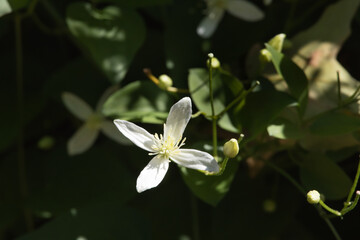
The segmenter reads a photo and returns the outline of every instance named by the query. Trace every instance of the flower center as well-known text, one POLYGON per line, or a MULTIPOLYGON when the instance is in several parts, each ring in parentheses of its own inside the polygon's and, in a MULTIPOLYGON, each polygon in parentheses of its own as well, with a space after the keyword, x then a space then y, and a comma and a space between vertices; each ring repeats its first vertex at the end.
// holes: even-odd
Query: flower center
POLYGON ((95 114, 91 115, 86 121, 86 125, 91 129, 95 129, 93 130, 99 129, 101 124, 103 120, 102 116, 98 114, 95 114))
POLYGON ((226 8, 227 2, 229 0, 207 0, 207 2, 208 8, 212 8, 216 7, 219 8, 224 9, 226 8))
POLYGON ((154 144, 151 148, 155 151, 153 153, 149 153, 149 155, 160 155, 168 159, 172 155, 177 154, 178 150, 181 146, 185 145, 185 142, 186 138, 181 139, 181 138, 177 141, 172 137, 170 136, 166 139, 164 139, 163 135, 154 134, 155 140, 154 144))

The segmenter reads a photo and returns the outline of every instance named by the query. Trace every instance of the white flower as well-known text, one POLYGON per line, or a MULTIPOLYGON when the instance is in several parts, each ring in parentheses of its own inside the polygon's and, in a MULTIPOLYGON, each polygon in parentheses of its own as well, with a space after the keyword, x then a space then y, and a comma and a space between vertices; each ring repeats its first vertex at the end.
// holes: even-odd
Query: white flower
POLYGON ((67 150, 69 155, 73 155, 80 154, 88 150, 92 146, 96 139, 100 131, 100 130, 107 136, 111 139, 120 143, 125 144, 129 143, 127 139, 122 135, 117 132, 114 126, 111 121, 106 120, 100 111, 101 107, 103 103, 107 98, 108 94, 104 94, 100 100, 97 106, 97 110, 95 111, 85 102, 74 94, 65 91, 62 95, 63 102, 69 111, 74 115, 81 120, 85 122, 76 132, 70 139, 67 144, 67 150))
POLYGON ((213 34, 217 27, 224 14, 225 10, 229 12, 232 15, 238 18, 248 21, 258 21, 264 18, 264 14, 257 6, 250 2, 243 0, 205 0, 207 4, 207 15, 200 23, 197 29, 198 35, 204 38, 209 38, 213 34))
POLYGON ((164 126, 164 134, 160 135, 156 134, 152 135, 144 129, 130 122, 123 120, 114 120, 115 124, 121 133, 139 147, 149 152, 149 155, 155 155, 145 168, 143 169, 138 178, 136 187, 138 192, 142 192, 155 187, 162 181, 168 169, 170 160, 185 167, 204 171, 215 172, 219 172, 219 167, 213 156, 205 152, 192 149, 179 149, 184 145, 185 139, 181 139, 186 126, 190 119, 192 112, 191 101, 189 97, 185 97, 173 105, 170 110, 166 123, 164 126))

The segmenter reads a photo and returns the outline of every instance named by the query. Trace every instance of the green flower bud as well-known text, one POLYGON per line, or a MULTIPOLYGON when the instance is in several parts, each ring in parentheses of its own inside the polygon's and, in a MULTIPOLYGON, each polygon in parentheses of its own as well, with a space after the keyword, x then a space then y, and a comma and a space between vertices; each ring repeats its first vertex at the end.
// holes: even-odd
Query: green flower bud
POLYGON ((262 63, 266 63, 271 61, 271 56, 270 52, 266 49, 262 49, 260 52, 259 58, 262 63))
POLYGON ((272 213, 276 211, 276 202, 274 200, 270 199, 266 199, 263 203, 263 207, 264 211, 268 213, 272 213))
POLYGON ((165 74, 161 74, 163 75, 160 75, 158 79, 159 79, 159 87, 164 90, 165 90, 170 87, 172 87, 173 83, 172 79, 167 75, 165 74))
MULTIPOLYGON (((211 59, 211 64, 212 68, 219 68, 221 64, 220 65, 220 61, 216 58, 214 57, 212 58, 211 59)), ((207 61, 207 65, 209 68, 210 59, 208 59, 207 61)))
POLYGON ((315 204, 319 203, 320 199, 321 199, 320 194, 318 191, 314 190, 310 191, 307 194, 307 201, 311 204, 315 204))
POLYGON ((43 150, 47 150, 51 149, 54 145, 55 143, 55 139, 53 137, 49 136, 43 136, 38 142, 37 144, 38 148, 43 150))
POLYGON ((229 141, 224 144, 223 150, 225 157, 232 158, 236 157, 239 151, 239 147, 238 142, 236 139, 233 138, 229 140, 229 141))
POLYGON ((282 51, 283 45, 286 35, 282 33, 283 34, 279 34, 273 37, 268 43, 270 45, 276 50, 280 52, 282 51))

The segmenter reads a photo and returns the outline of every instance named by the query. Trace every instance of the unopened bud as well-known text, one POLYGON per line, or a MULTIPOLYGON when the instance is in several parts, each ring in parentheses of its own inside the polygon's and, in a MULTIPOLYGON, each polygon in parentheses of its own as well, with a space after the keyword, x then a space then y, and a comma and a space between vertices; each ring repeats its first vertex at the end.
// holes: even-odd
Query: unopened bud
POLYGON ((270 52, 266 49, 262 49, 260 52, 259 59, 261 62, 266 63, 271 61, 271 56, 270 52))
POLYGON ((165 74, 161 74, 163 75, 160 75, 158 79, 159 79, 159 87, 164 90, 168 89, 167 88, 172 86, 173 84, 173 82, 171 78, 167 75, 165 74))
MULTIPOLYGON (((211 57, 211 67, 214 68, 219 68, 220 66, 220 62, 217 58, 213 57, 212 59, 211 57)), ((207 61, 207 65, 209 68, 210 59, 208 59, 207 61)))
POLYGON ((236 157, 239 151, 239 147, 238 142, 236 139, 233 138, 229 140, 229 141, 224 144, 223 150, 225 157, 232 158, 236 157))
POLYGON ((209 53, 208 56, 210 58, 214 58, 214 54, 213 53, 209 53))
POLYGON ((274 200, 270 199, 266 199, 263 203, 263 208, 265 212, 272 213, 276 210, 276 202, 274 200))
POLYGON ((37 144, 38 148, 43 150, 47 150, 51 149, 54 145, 55 143, 55 139, 53 137, 49 136, 43 136, 38 142, 37 144))
POLYGON ((273 38, 267 43, 271 46, 276 50, 280 52, 282 51, 283 45, 286 35, 282 33, 283 34, 279 34, 273 37, 273 38))
POLYGON ((318 191, 314 190, 310 191, 307 194, 307 201, 311 204, 315 204, 319 203, 320 199, 321 199, 320 197, 320 193, 318 191))

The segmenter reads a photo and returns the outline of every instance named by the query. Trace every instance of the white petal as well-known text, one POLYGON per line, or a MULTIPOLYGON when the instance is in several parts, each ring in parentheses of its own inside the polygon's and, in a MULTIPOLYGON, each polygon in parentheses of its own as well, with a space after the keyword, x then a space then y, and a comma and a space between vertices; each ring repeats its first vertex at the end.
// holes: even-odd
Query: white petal
POLYGON ((179 101, 172 106, 169 113, 164 129, 164 138, 166 139, 170 136, 172 137, 175 142, 182 139, 182 135, 191 117, 192 111, 191 99, 188 97, 184 97, 179 101))
POLYGON ((155 156, 141 172, 137 180, 136 188, 139 193, 144 191, 155 187, 159 185, 159 184, 163 179, 165 175, 168 170, 169 164, 169 160, 165 158, 163 158, 159 156, 155 156))
POLYGON ((127 145, 131 144, 131 141, 126 138, 122 133, 118 131, 116 127, 113 123, 114 122, 106 121, 106 120, 101 123, 101 129, 104 134, 111 139, 123 145, 127 145))
POLYGON ((247 21, 258 21, 264 18, 264 13, 255 5, 253 3, 241 0, 229 0, 226 8, 228 12, 234 16, 247 21))
POLYGON ((202 19, 202 20, 197 28, 197 34, 202 37, 204 38, 208 38, 212 36, 212 35, 215 31, 218 25, 224 14, 224 9, 215 7, 217 8, 213 8, 209 9, 209 12, 206 17, 202 19))
POLYGON ((97 137, 99 132, 98 129, 94 129, 87 127, 85 123, 81 128, 77 130, 77 131, 71 138, 68 142, 67 145, 68 155, 73 155, 80 154, 86 151, 92 146, 95 141, 97 137))
POLYGON ((80 119, 84 121, 91 115, 93 114, 93 111, 91 107, 85 102, 81 99, 75 95, 69 92, 65 92, 62 94, 62 98, 63 102, 69 111, 74 115, 80 119))
POLYGON ((171 154, 170 159, 176 163, 185 167, 200 170, 212 172, 216 172, 215 173, 219 171, 219 166, 217 162, 212 155, 209 154, 209 153, 193 149, 179 149, 177 154, 172 155, 171 154))
POLYGON ((150 152, 153 152, 152 146, 154 145, 155 139, 153 135, 152 135, 144 129, 130 122, 123 120, 114 120, 114 123, 121 133, 126 137, 132 142, 139 147, 150 152))

